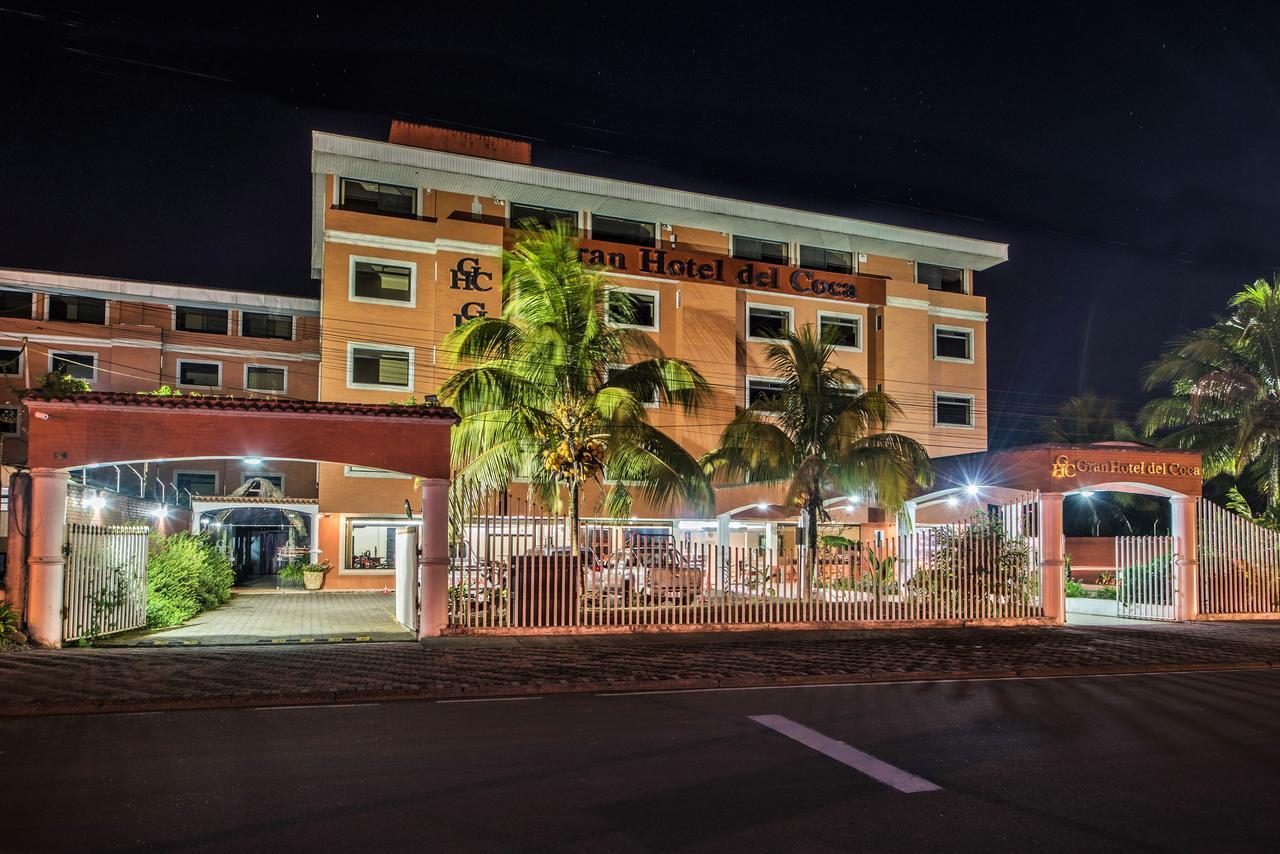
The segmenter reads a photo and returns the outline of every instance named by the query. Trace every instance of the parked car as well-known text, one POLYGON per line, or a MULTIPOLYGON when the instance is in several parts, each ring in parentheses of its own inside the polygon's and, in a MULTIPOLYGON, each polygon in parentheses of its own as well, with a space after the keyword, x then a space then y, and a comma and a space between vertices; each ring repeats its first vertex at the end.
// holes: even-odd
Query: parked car
POLYGON ((599 595, 621 595, 628 600, 633 592, 650 600, 686 601, 697 595, 703 585, 704 571, 671 545, 628 547, 612 552, 595 572, 588 573, 586 579, 586 591, 599 595))

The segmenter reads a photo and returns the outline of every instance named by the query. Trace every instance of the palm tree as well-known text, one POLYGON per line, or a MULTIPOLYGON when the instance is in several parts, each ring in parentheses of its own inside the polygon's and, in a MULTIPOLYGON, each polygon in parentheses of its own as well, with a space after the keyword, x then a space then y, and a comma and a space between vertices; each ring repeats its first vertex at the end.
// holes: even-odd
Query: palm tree
POLYGON ((1110 441, 1137 441, 1137 434, 1129 423, 1118 416, 1116 402, 1087 393, 1069 399, 1061 406, 1055 416, 1042 421, 1041 429, 1048 442, 1066 444, 1087 444, 1110 441))
POLYGON ((849 370, 829 365, 835 345, 820 338, 809 324, 767 348, 765 356, 781 386, 777 393, 753 402, 727 425, 718 448, 702 458, 707 469, 731 479, 763 483, 787 483, 786 502, 800 509, 805 520, 809 567, 816 564, 819 522, 830 519, 824 508, 824 497, 869 492, 880 507, 895 511, 901 508, 914 485, 927 486, 933 479, 927 451, 912 438, 886 431, 891 419, 902 411, 895 401, 883 392, 861 391, 858 378, 849 370))
POLYGON ((576 238, 567 228, 530 228, 504 256, 503 316, 475 318, 448 333, 441 346, 447 363, 466 364, 442 386, 440 394, 462 417, 452 436, 453 461, 464 477, 482 491, 502 490, 515 478, 528 479, 531 497, 556 512, 567 504, 572 545, 577 546, 583 486, 604 479, 603 512, 614 517, 627 517, 637 494, 660 506, 680 501, 700 513, 713 503, 712 487, 696 459, 648 421, 647 400, 694 410, 709 396, 709 386, 697 370, 682 360, 666 358, 646 333, 609 324, 634 319, 637 307, 630 294, 612 289, 602 271, 579 261, 576 238))
POLYGON ((1224 472, 1249 478, 1266 495, 1270 511, 1280 506, 1280 280, 1271 283, 1260 279, 1234 296, 1230 302, 1231 313, 1208 326, 1176 338, 1166 352, 1147 369, 1147 389, 1167 389, 1168 395, 1149 402, 1140 413, 1139 422, 1148 436, 1164 433, 1161 445, 1198 450, 1204 454, 1205 479, 1224 472))

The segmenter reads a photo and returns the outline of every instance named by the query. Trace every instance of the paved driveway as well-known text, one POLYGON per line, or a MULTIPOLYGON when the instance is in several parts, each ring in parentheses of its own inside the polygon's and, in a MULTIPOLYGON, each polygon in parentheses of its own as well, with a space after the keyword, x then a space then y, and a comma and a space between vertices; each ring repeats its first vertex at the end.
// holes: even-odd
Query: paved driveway
POLYGON ((235 593, 227 605, 201 614, 179 627, 123 636, 104 642, 113 645, 188 645, 265 644, 293 642, 314 643, 396 640, 412 640, 414 635, 394 619, 394 596, 377 592, 309 592, 249 593, 235 593))

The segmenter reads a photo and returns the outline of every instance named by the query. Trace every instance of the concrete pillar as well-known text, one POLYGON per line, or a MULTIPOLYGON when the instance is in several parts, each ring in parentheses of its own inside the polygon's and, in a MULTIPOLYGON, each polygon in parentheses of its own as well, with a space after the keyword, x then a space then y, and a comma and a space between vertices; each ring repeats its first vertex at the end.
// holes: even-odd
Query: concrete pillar
POLYGON ((422 481, 422 515, 421 554, 419 566, 421 589, 421 610, 418 633, 420 638, 440 636, 447 624, 449 555, 448 536, 448 502, 449 480, 441 478, 424 479, 422 481))
POLYGON ((64 552, 68 475, 66 471, 35 467, 30 473, 32 478, 29 553, 29 580, 27 622, 31 639, 42 646, 60 647, 63 639, 63 608, 64 552))
POLYGON ((310 546, 310 563, 317 564, 320 562, 320 549, 319 545, 320 537, 320 514, 318 506, 309 514, 310 546))
POLYGON ((910 530, 915 530, 916 526, 917 506, 915 502, 905 502, 902 515, 908 524, 910 530))
POLYGON ((1041 568, 1041 596, 1045 615, 1058 625, 1065 624, 1065 544, 1063 530, 1063 507, 1064 497, 1062 493, 1042 493, 1039 500, 1041 568))
POLYGON ((1198 538, 1197 499, 1189 496, 1178 496, 1170 498, 1171 520, 1171 532, 1176 548, 1175 579, 1176 598, 1175 615, 1178 620, 1194 620, 1198 615, 1198 538))

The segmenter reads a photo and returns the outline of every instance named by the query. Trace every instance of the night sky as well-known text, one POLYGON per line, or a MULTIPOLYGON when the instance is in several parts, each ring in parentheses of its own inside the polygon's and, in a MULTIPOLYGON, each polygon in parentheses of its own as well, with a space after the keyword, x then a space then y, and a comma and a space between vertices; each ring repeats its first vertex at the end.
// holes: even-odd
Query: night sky
POLYGON ((0 265, 300 294, 315 293, 308 276, 310 129, 383 139, 392 116, 533 140, 535 163, 1008 242, 1011 261, 978 276, 978 291, 988 297, 993 443, 1033 441, 1032 423, 1070 395, 1089 390, 1119 398, 1128 413, 1142 401, 1138 372, 1179 329, 1205 323, 1239 285, 1280 269, 1280 21, 1233 3, 1178 3, 1176 12, 1074 4, 1056 12, 1034 2, 1010 9, 949 3, 942 12, 918 4, 651 4, 422 4, 409 15, 359 3, 341 17, 317 10, 265 17, 261 8, 213 4, 217 15, 127 13, 17 5, 0 12, 0 265))

